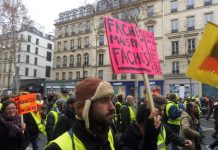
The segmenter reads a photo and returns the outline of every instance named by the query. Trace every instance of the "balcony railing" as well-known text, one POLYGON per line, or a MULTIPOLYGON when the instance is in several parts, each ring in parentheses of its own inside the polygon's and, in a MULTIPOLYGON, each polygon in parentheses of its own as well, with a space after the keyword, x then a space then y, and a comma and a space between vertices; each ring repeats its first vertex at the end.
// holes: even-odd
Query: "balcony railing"
POLYGON ((188 5, 186 6, 187 10, 192 9, 194 8, 194 4, 190 4, 192 5, 188 5))
POLYGON ((173 55, 178 55, 179 53, 179 51, 172 51, 172 55, 175 56, 173 55))
POLYGON ((172 8, 171 11, 171 13, 173 13, 178 11, 177 8, 172 8))
POLYGON ((171 29, 171 33, 177 33, 178 31, 178 29, 171 29))
POLYGON ((172 73, 175 74, 179 74, 179 70, 172 70, 172 73))
POLYGON ((212 0, 208 1, 209 0, 205 1, 204 2, 204 6, 212 5, 212 0))
POLYGON ((189 26, 191 27, 187 27, 187 31, 190 31, 195 30, 195 26, 189 26))

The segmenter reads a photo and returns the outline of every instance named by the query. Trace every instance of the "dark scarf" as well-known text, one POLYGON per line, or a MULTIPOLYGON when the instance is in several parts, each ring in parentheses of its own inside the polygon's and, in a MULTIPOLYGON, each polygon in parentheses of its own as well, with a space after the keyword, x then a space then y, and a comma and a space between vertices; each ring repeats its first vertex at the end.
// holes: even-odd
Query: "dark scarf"
POLYGON ((12 117, 7 117, 6 115, 2 114, 1 118, 0 116, 0 121, 4 124, 8 132, 8 136, 11 137, 16 137, 17 134, 22 134, 22 131, 20 123, 20 119, 18 115, 16 115, 12 117))

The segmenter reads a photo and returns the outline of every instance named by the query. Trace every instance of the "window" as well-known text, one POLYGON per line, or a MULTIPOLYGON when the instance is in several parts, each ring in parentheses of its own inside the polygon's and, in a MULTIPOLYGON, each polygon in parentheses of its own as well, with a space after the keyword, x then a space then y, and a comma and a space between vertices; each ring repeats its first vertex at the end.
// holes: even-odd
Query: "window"
POLYGON ((80 79, 80 71, 76 71, 76 78, 79 79, 80 79))
POLYGON ((58 42, 58 47, 57 51, 60 51, 61 49, 61 42, 58 42))
POLYGON ((172 41, 171 45, 172 43, 172 55, 178 55, 179 53, 179 42, 177 41, 172 41))
POLYGON ((10 52, 9 55, 9 59, 13 59, 14 57, 14 52, 10 52))
POLYGON ((103 70, 98 70, 98 78, 99 78, 103 80, 103 70))
POLYGON ((208 23, 206 22, 210 22, 208 21, 213 22, 213 13, 211 12, 209 13, 205 13, 204 16, 204 21, 206 25, 208 23))
POLYGON ((177 12, 178 6, 177 0, 173 0, 172 2, 171 0, 171 13, 176 12, 177 12))
POLYGON ((34 77, 37 77, 37 69, 34 69, 34 77))
POLYGON ((195 20, 194 16, 189 16, 191 17, 187 17, 187 30, 190 31, 195 29, 195 20))
POLYGON ((70 72, 68 74, 68 79, 71 80, 72 80, 73 74, 74 73, 70 72))
POLYGON ((99 66, 103 66, 104 64, 104 54, 99 54, 99 66))
POLYGON ((21 44, 19 44, 18 49, 18 51, 21 51, 21 44))
POLYGON ((102 16, 100 19, 99 17, 99 28, 104 28, 104 20, 102 16))
POLYGON ((51 66, 46 66, 46 71, 45 76, 49 78, 51 75, 51 66))
POLYGON ((65 26, 65 37, 69 36, 68 35, 69 30, 68 26, 65 26))
POLYGON ((59 73, 56 73, 55 79, 58 80, 59 80, 59 73))
POLYGON ((91 21, 88 21, 86 25, 86 32, 90 32, 91 30, 91 21))
POLYGON ((20 63, 20 55, 18 55, 17 62, 20 63))
POLYGON ((153 6, 149 6, 148 8, 147 6, 147 17, 153 17, 154 13, 154 12, 153 8, 154 10, 153 6))
POLYGON ((89 37, 85 37, 85 48, 88 48, 89 46, 89 37))
POLYGON ((35 57, 34 61, 34 65, 37 65, 38 61, 39 60, 35 57))
POLYGON ((66 80, 66 73, 64 72, 62 72, 62 80, 66 80))
POLYGON ((87 78, 88 76, 88 71, 83 71, 83 78, 87 78))
POLYGON ((175 20, 171 20, 171 32, 174 33, 178 32, 178 19, 173 19, 175 20))
POLYGON ((84 27, 83 29, 83 24, 81 23, 79 24, 78 25, 78 31, 79 35, 81 33, 83 33, 84 27))
POLYGON ((172 62, 172 73, 175 74, 179 74, 179 62, 172 62))
POLYGON ((106 2, 104 2, 102 1, 100 5, 100 10, 105 10, 106 8, 106 2))
POLYGON ((52 53, 47 51, 47 53, 46 60, 51 62, 52 53))
POLYGON ((62 36, 62 28, 58 28, 58 37, 61 38, 62 36))
POLYGON ((29 55, 26 55, 26 63, 29 63, 29 55))
POLYGON ((131 78, 130 76, 131 79, 135 79, 135 74, 131 74, 131 78))
POLYGON ((64 51, 68 50, 67 49, 67 41, 64 41, 64 51))
POLYGON ((35 54, 38 55, 38 47, 36 47, 35 50, 35 54))
POLYGON ((117 80, 117 74, 112 74, 112 80, 117 80))
POLYGON ((84 65, 84 66, 88 66, 89 64, 89 54, 87 53, 83 56, 85 57, 84 60, 85 58, 84 65))
POLYGON ((29 68, 26 67, 25 70, 25 76, 28 76, 29 72, 29 68))
POLYGON ((81 66, 81 55, 79 53, 77 56, 77 66, 81 66))
POLYGON ((74 50, 74 40, 72 38, 70 45, 71 45, 70 48, 72 50, 74 50))
POLYGON ((79 38, 78 41, 78 49, 82 48, 81 47, 81 38, 79 38))
POLYGON ((4 54, 4 59, 7 60, 8 58, 8 53, 6 51, 4 54))
POLYGON ((47 48, 51 50, 52 50, 52 44, 48 43, 47 44, 47 48))
POLYGON ((207 6, 212 4, 212 0, 204 0, 204 6, 207 6))
POLYGON ((103 46, 104 44, 104 35, 99 35, 99 46, 103 46))
POLYGON ((154 33, 154 26, 153 25, 149 25, 148 27, 147 25, 147 30, 150 32, 154 33))
POLYGON ((61 60, 59 56, 56 58, 57 66, 55 67, 60 68, 61 60))
POLYGON ((195 50, 195 39, 188 39, 188 54, 193 54, 195 50))
POLYGON ((64 56, 63 59, 63 67, 66 67, 67 65, 67 56, 64 56))
POLYGON ((28 35, 28 42, 31 42, 31 37, 32 36, 28 35))
POLYGON ((36 45, 39 45, 39 39, 36 39, 36 45))
POLYGON ((27 45, 27 52, 30 52, 30 45, 27 45))
POLYGON ((194 7, 194 0, 187 0, 187 3, 186 8, 189 9, 193 9, 194 7))
POLYGON ((125 75, 127 74, 121 74, 121 80, 125 80, 127 76, 125 75))
POLYGON ((70 55, 70 67, 74 66, 74 56, 72 55, 70 55))

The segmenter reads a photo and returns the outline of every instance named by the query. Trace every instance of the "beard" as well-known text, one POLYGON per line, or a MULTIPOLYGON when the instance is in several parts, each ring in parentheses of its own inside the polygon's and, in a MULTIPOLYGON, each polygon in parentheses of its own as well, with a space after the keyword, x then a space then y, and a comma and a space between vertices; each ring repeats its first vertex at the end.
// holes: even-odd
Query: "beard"
POLYGON ((91 124, 103 127, 108 127, 113 123, 112 119, 113 121, 113 117, 114 111, 111 111, 107 113, 108 114, 103 115, 100 113, 90 113, 90 118, 89 116, 90 124, 91 124))

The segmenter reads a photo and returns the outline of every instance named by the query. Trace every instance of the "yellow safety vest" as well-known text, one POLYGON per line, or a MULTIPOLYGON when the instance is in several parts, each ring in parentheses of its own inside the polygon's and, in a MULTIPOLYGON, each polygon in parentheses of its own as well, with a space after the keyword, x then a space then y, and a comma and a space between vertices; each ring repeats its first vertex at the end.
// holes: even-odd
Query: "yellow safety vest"
POLYGON ((0 103, 0 111, 2 107, 2 103, 0 103))
MULTIPOLYGON (((55 121, 53 128, 53 130, 54 130, 57 124, 58 120, 58 112, 54 111, 50 111, 49 113, 52 113, 54 117, 55 121)), ((45 125, 47 122, 47 118, 49 114, 46 116, 46 120, 45 125)))
POLYGON ((33 117, 37 125, 39 130, 45 135, 46 135, 46 133, 44 123, 43 125, 41 121, 41 117, 38 110, 36 114, 33 112, 31 112, 31 114, 33 117))
MULTIPOLYGON (((70 131, 66 132, 60 136, 56 139, 50 142, 49 142, 48 146, 49 145, 52 143, 56 143, 61 149, 62 150, 86 150, 85 146, 84 145, 75 134, 74 135, 71 129, 70 131)), ((114 142, 113 135, 111 131, 112 130, 109 130, 108 135, 108 140, 110 144, 111 150, 115 150, 114 146, 114 142)))
POLYGON ((130 115, 130 118, 131 122, 135 121, 136 119, 135 112, 131 106, 128 106, 130 115))
POLYGON ((167 122, 167 123, 176 125, 180 125, 180 117, 179 117, 175 119, 174 120, 170 118, 169 115, 169 111, 170 107, 174 105, 175 107, 176 105, 177 109, 179 109, 178 104, 176 104, 172 101, 168 101, 166 107, 166 111, 167 117, 169 117, 169 118, 167 122))
MULTIPOLYGON (((116 111, 116 109, 114 115, 114 120, 117 121, 118 121, 118 115, 116 111)), ((122 103, 118 101, 119 102, 116 102, 115 106, 118 105, 119 105, 121 109, 122 105, 122 103)), ((120 114, 119 113, 119 115, 120 115, 120 114)))
POLYGON ((160 150, 166 150, 166 143, 165 145, 166 139, 166 131, 164 126, 162 124, 161 126, 161 130, 159 134, 158 134, 157 149, 160 150))

